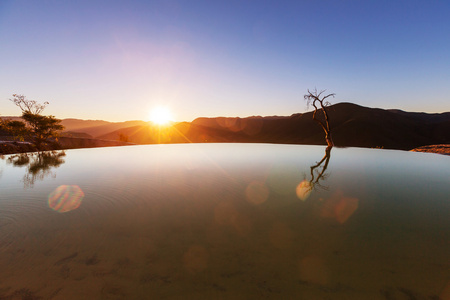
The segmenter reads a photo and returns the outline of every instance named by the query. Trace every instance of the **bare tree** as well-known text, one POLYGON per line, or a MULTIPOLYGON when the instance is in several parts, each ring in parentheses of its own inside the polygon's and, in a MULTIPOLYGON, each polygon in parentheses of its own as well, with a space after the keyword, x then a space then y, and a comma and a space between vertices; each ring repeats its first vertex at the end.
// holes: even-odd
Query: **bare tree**
POLYGON ((39 104, 36 100, 28 100, 24 95, 14 94, 13 95, 13 99, 8 99, 11 101, 16 105, 23 111, 21 112, 27 112, 33 114, 40 114, 45 108, 49 103, 50 102, 44 102, 43 104, 39 104))
POLYGON ((327 144, 330 148, 334 146, 331 133, 331 128, 329 122, 329 118, 327 112, 326 107, 330 105, 330 104, 326 99, 330 97, 334 97, 335 95, 334 93, 323 96, 324 91, 318 92, 316 88, 312 93, 308 88, 308 93, 303 97, 307 102, 308 108, 311 104, 315 109, 313 115, 313 119, 321 126, 325 133, 325 137, 327 144), (319 112, 322 112, 323 118, 319 118, 319 112), (320 104, 320 108, 316 107, 320 104))

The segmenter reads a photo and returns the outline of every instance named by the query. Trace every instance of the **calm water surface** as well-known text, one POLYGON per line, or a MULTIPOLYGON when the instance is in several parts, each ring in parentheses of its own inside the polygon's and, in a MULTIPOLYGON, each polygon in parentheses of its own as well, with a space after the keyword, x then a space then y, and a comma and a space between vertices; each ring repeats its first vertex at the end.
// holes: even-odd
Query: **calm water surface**
POLYGON ((182 144, 72 150, 52 153, 3 156, 0 162, 0 299, 260 299, 450 299, 450 157, 433 154, 351 148, 345 149, 333 148, 328 156, 324 147, 312 146, 256 144, 182 144))

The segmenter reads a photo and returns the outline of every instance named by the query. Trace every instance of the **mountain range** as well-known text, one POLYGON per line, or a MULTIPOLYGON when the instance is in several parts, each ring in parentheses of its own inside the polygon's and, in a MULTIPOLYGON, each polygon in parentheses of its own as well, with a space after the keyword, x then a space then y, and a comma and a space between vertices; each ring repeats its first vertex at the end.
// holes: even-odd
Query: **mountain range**
MULTIPOLYGON (((184 122, 174 123, 169 126, 158 126, 148 122, 141 121, 111 122, 96 120, 63 119, 61 124, 65 126, 64 137, 95 139, 128 142, 139 144, 172 143, 192 143, 215 142, 307 144, 325 145, 324 133, 321 127, 312 118, 312 112, 294 114, 290 116, 272 116, 266 117, 256 116, 244 118, 232 117, 198 118, 190 122, 184 122)), ((450 144, 450 112, 430 114, 365 107, 350 103, 339 103, 328 107, 328 111, 333 138, 335 145, 339 147, 362 147, 409 150, 420 146, 438 144, 450 144)))
MULTIPOLYGON (((65 119, 62 123, 68 132, 87 135, 98 139, 109 140, 120 140, 139 144, 172 143, 231 142, 305 144, 325 145, 323 129, 312 119, 312 112, 294 114, 290 116, 274 116, 266 117, 256 116, 244 118, 230 117, 198 118, 190 122, 174 123, 170 126, 155 126, 150 123, 141 121, 131 121, 119 123, 114 123, 102 121, 88 121, 72 119, 65 119)), ((365 107, 350 103, 340 103, 327 107, 335 146, 346 147, 363 147, 407 150, 425 145, 450 143, 450 112, 432 114, 409 112, 365 107)))

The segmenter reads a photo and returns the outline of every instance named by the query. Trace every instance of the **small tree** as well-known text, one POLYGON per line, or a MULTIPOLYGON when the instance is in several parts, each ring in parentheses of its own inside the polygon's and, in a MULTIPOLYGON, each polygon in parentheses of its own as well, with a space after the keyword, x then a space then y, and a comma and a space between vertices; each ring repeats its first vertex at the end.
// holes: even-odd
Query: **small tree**
POLYGON ((57 119, 53 116, 44 116, 40 114, 48 104, 48 102, 41 104, 34 100, 28 100, 24 95, 13 94, 13 99, 9 99, 22 110, 22 117, 25 122, 17 121, 7 121, 3 122, 3 128, 12 133, 15 137, 19 137, 21 139, 28 138, 32 140, 38 149, 41 149, 41 147, 52 139, 57 139, 60 131, 65 128, 60 124, 61 120, 57 119))
POLYGON ((329 118, 327 112, 326 107, 330 105, 330 104, 326 99, 330 97, 334 97, 335 95, 334 93, 323 96, 321 95, 326 91, 324 90, 318 93, 316 89, 312 92, 308 89, 308 94, 304 95, 304 98, 307 102, 308 107, 312 104, 315 109, 313 115, 313 119, 321 126, 325 133, 325 137, 327 144, 330 148, 334 146, 331 133, 331 128, 329 122, 329 118), (323 119, 319 119, 318 114, 319 111, 321 111, 323 115, 323 119), (317 107, 318 104, 320 104, 320 108, 317 107))

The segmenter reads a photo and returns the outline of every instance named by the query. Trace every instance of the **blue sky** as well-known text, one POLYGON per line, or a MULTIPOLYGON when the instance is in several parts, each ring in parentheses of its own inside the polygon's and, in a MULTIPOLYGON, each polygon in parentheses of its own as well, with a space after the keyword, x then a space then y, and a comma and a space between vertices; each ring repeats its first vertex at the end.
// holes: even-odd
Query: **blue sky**
POLYGON ((147 119, 152 108, 158 105, 168 106, 177 121, 189 121, 201 116, 289 115, 307 110, 303 96, 308 89, 324 89, 337 95, 331 102, 353 102, 364 106, 430 112, 450 111, 450 1, 300 1, 184 1, 180 0, 158 1, 80 1, 46 0, 20 1, 0 0, 0 116, 19 115, 18 108, 8 100, 13 93, 25 94, 29 99, 51 102, 44 112, 62 118, 102 119, 112 121, 147 119))

